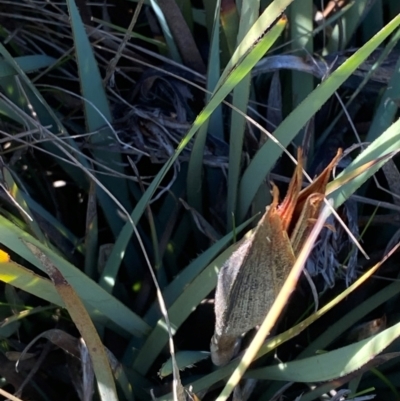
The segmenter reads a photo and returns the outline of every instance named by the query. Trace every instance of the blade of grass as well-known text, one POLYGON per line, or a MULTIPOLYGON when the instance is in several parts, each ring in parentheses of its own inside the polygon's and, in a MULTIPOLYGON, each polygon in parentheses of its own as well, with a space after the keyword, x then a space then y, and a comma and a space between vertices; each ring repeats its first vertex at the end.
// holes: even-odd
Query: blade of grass
MULTIPOLYGON (((43 127, 51 127, 51 132, 56 133, 67 134, 67 132, 54 112, 37 89, 32 83, 23 70, 19 66, 4 46, 0 42, 0 53, 4 58, 17 72, 23 88, 27 98, 20 98, 15 103, 15 108, 24 110, 26 106, 26 100, 29 100, 37 119, 43 127)), ((60 161, 60 159, 56 159, 60 165, 79 186, 83 187, 87 186, 87 181, 80 169, 67 163, 60 161)), ((8 92, 4 90, 11 100, 18 92, 18 88, 15 85, 15 78, 13 81, 2 79, 2 85, 9 88, 8 92)), ((27 119, 20 116, 24 113, 19 114, 8 105, 3 105, 3 111, 12 110, 11 118, 17 115, 16 121, 22 121, 22 124, 32 128, 32 123, 27 119)), ((51 142, 44 142, 43 147, 56 156, 63 157, 65 156, 61 150, 51 142)), ((87 166, 86 161, 78 155, 80 154, 77 144, 72 140, 66 139, 65 141, 75 150, 79 161, 83 165, 87 166)))
POLYGON ((167 48, 166 44, 156 39, 147 37, 140 34, 132 31, 128 32, 127 29, 116 25, 108 21, 94 17, 92 17, 92 21, 102 25, 103 26, 110 28, 117 32, 123 33, 124 35, 128 34, 131 38, 139 39, 148 44, 157 47, 160 53, 163 53, 167 48))
MULTIPOLYGON (((308 0, 300 2, 293 2, 288 9, 290 13, 289 17, 291 22, 290 26, 291 48, 297 55, 306 53, 309 54, 313 54, 313 22, 314 5, 312 1, 308 0)), ((312 75, 296 71, 291 71, 291 99, 292 109, 294 109, 311 93, 314 88, 314 78, 312 75)), ((295 143, 300 146, 303 142, 305 130, 303 128, 300 135, 295 138, 295 143)))
MULTIPOLYGON (((12 324, 12 323, 23 319, 29 316, 31 316, 40 313, 51 310, 53 310, 57 307, 53 305, 49 305, 51 306, 45 306, 31 307, 21 311, 5 319, 0 323, 0 327, 2 328, 7 326, 8 324, 12 324)), ((3 267, 3 263, 1 266, 3 267)))
POLYGON ((0 116, 8 118, 22 125, 23 126, 24 125, 24 121, 8 104, 2 99, 0 99, 0 116))
POLYGON ((85 247, 86 250, 85 255, 85 261, 84 270, 86 275, 94 280, 96 280, 98 273, 97 269, 98 263, 98 219, 96 205, 95 187, 95 183, 91 181, 88 194, 87 209, 86 214, 85 247))
MULTIPOLYGON (((393 122, 398 110, 398 99, 400 99, 400 85, 399 81, 400 75, 400 60, 398 60, 394 69, 394 71, 385 91, 380 99, 379 104, 375 112, 366 138, 366 142, 371 142, 377 138, 381 132, 387 129, 393 122)), ((391 39, 394 48, 400 38, 400 31, 397 31, 391 39)))
POLYGON ((37 247, 33 244, 27 241, 23 241, 27 247, 40 262, 51 279, 58 293, 63 300, 66 308, 83 339, 87 345, 87 349, 90 355, 97 382, 100 398, 102 401, 118 401, 117 392, 114 379, 106 351, 94 326, 81 300, 72 287, 57 268, 46 255, 37 247))
MULTIPOLYGON (((280 345, 296 336, 301 332, 343 300, 352 292, 363 284, 368 278, 372 276, 383 263, 398 249, 399 245, 397 245, 389 254, 365 273, 355 282, 344 291, 319 310, 295 326, 283 333, 267 341, 261 348, 256 357, 257 359, 270 352, 280 345)), ((198 392, 208 388, 219 381, 224 379, 230 376, 239 364, 240 360, 236 359, 225 366, 206 376, 191 383, 194 392, 198 392)), ((169 394, 164 397, 161 397, 160 400, 168 400, 169 394)))
MULTIPOLYGON (((283 147, 287 147, 300 130, 334 92, 371 53, 400 25, 400 14, 390 22, 376 35, 356 52, 324 81, 294 110, 289 115, 274 132, 275 137, 283 147)), ((267 174, 278 159, 281 153, 280 147, 269 139, 257 153, 244 173, 240 184, 239 195, 239 207, 238 220, 242 221, 247 212, 252 201, 259 187, 267 174)))
MULTIPOLYGON (((233 218, 235 214, 239 181, 241 166, 244 134, 245 136, 246 121, 243 115, 235 112, 235 110, 231 110, 230 132, 229 139, 229 156, 228 179, 227 206, 227 212, 226 219, 228 233, 233 227, 233 218)), ((241 43, 257 19, 260 5, 259 0, 250 2, 243 2, 240 11, 240 22, 237 40, 237 44, 241 43)), ((250 95, 251 83, 251 74, 249 74, 233 89, 232 105, 246 114, 250 95)))
MULTIPOLYGON (((384 48, 374 64, 371 68, 365 75, 362 81, 355 91, 354 91, 345 105, 346 109, 350 106, 363 89, 368 83, 374 73, 384 61, 390 52, 396 45, 398 41, 399 33, 397 30, 389 40, 387 44, 384 48)), ((322 145, 326 140, 332 130, 343 115, 345 110, 343 108, 329 125, 318 139, 316 148, 322 145)), ((370 143, 372 140, 370 137, 370 143)))
MULTIPOLYGON (((207 89, 210 93, 206 93, 206 103, 210 101, 211 94, 214 90, 218 81, 220 74, 221 62, 220 58, 221 50, 220 41, 221 43, 220 26, 221 0, 216 0, 215 5, 213 23, 213 27, 211 35, 209 59, 207 74, 207 89)), ((213 133, 214 136, 222 140, 224 139, 224 136, 222 106, 220 105, 214 111, 210 118, 209 125, 209 131, 213 133)))
MULTIPOLYGON (((207 133, 210 130, 217 137, 223 139, 223 122, 222 109, 220 104, 215 110, 210 117, 200 128, 196 136, 191 153, 189 165, 189 174, 187 174, 187 183, 186 188, 188 203, 202 214, 202 180, 198 178, 202 176, 203 168, 203 156, 207 133)), ((221 7, 220 0, 215 3, 214 18, 214 23, 212 32, 206 84, 207 85, 206 104, 210 101, 211 95, 214 91, 220 75, 220 15, 221 7)))
MULTIPOLYGON (((38 275, 15 262, 11 260, 7 262, 0 261, 0 280, 35 296, 59 307, 65 307, 64 303, 58 294, 50 280, 38 275)), ((103 325, 105 321, 104 316, 99 311, 97 307, 93 307, 89 303, 85 302, 85 306, 88 311, 91 318, 97 323, 103 325)))
MULTIPOLYGON (((83 97, 91 102, 95 106, 97 110, 93 110, 93 106, 87 103, 84 104, 87 129, 90 131, 101 130, 107 121, 111 122, 112 116, 109 107, 106 94, 103 85, 98 66, 94 56, 92 48, 74 0, 67 0, 72 32, 75 46, 78 70, 81 86, 82 93, 83 97)), ((93 140, 97 143, 105 143, 109 142, 108 132, 104 131, 100 131, 93 140)))
POLYGON ((80 252, 80 253, 84 253, 84 248, 79 238, 74 235, 71 231, 61 224, 61 222, 52 215, 44 208, 34 200, 33 200, 29 194, 24 193, 24 198, 28 205, 29 210, 31 210, 33 214, 33 218, 38 221, 38 223, 42 230, 57 244, 57 248, 59 251, 64 249, 59 243, 56 236, 65 241, 70 243, 72 248, 80 252))
POLYGON ((376 335, 364 340, 323 354, 286 363, 281 363, 275 366, 270 366, 254 370, 246 374, 245 378, 250 378, 264 380, 278 380, 309 383, 321 382, 334 380, 345 376, 359 370, 387 347, 400 336, 400 322, 394 326, 376 335))
POLYGON ((28 234, 12 224, 6 219, 0 216, 0 243, 10 249, 24 259, 38 268, 43 270, 43 267, 24 245, 22 239, 31 242, 50 258, 63 275, 73 287, 84 302, 90 305, 98 310, 98 314, 104 318, 109 319, 127 332, 139 337, 145 336, 149 332, 149 327, 143 320, 115 298, 109 294, 77 268, 52 250, 45 247, 28 234))
POLYGON ((151 6, 157 18, 163 32, 163 35, 168 48, 169 54, 172 60, 182 65, 182 60, 180 55, 176 44, 171 31, 168 25, 168 23, 163 13, 161 8, 156 0, 149 0, 151 6))
POLYGON ((365 13, 368 9, 372 2, 363 0, 355 0, 351 7, 347 9, 347 12, 343 14, 342 18, 338 21, 333 30, 330 40, 328 44, 327 49, 328 54, 333 53, 337 51, 344 50, 354 34, 357 28, 360 24, 365 13))
POLYGON ((363 38, 363 42, 365 42, 371 38, 375 34, 384 26, 383 10, 384 8, 381 0, 375 0, 371 6, 367 7, 367 11, 366 16, 363 20, 361 26, 362 34, 363 38))
POLYGON ((203 73, 205 72, 205 67, 196 43, 190 30, 186 20, 183 18, 182 11, 175 0, 153 0, 152 5, 157 4, 162 14, 163 19, 167 25, 172 35, 172 38, 176 46, 183 61, 184 65, 198 72, 203 73))
MULTIPOLYGON (((233 239, 234 233, 232 232, 223 237, 216 243, 211 246, 194 260, 184 269, 179 274, 163 291, 163 296, 167 305, 168 306, 172 305, 183 292, 184 290, 207 266, 233 239)), ((145 320, 151 325, 155 325, 155 321, 158 317, 158 305, 154 303, 145 316, 145 320)), ((247 227, 253 219, 252 218, 236 228, 235 233, 237 235, 241 233, 245 227, 247 227)))
POLYGON ((400 119, 394 123, 359 155, 335 180, 328 184, 326 194, 333 199, 335 208, 339 207, 350 196, 370 177, 378 171, 386 161, 387 157, 391 157, 397 152, 400 147, 400 119), (370 168, 359 174, 356 173, 362 166, 370 163, 370 168), (346 182, 348 176, 357 176, 350 181, 346 182))
MULTIPOLYGON (((286 20, 282 19, 263 37, 258 41, 258 37, 255 39, 257 43, 254 47, 249 43, 243 44, 242 51, 246 53, 239 61, 238 65, 234 64, 235 68, 232 67, 232 71, 226 73, 224 79, 204 109, 197 117, 191 128, 179 145, 174 154, 164 165, 152 182, 136 206, 131 216, 132 221, 137 224, 147 205, 160 183, 190 140, 207 120, 215 109, 235 86, 251 69, 273 43, 283 30, 286 20)), ((133 231, 133 228, 130 222, 125 224, 118 238, 105 268, 105 271, 118 269, 133 231)), ((265 11, 258 20, 269 24, 270 18, 274 16, 273 12, 278 13, 282 10, 278 8, 272 10, 270 14, 265 15, 265 11)), ((254 35, 252 29, 246 37, 254 35)), ((269 25, 263 26, 265 30, 269 28, 269 25)))
POLYGON ((0 177, 1 181, 5 182, 7 188, 9 192, 12 197, 22 210, 21 215, 25 221, 29 228, 32 234, 41 242, 49 246, 47 239, 44 235, 38 224, 36 220, 30 211, 26 201, 23 192, 19 188, 13 177, 13 176, 7 168, 3 168, 0 173, 0 177))
POLYGON ((311 343, 303 352, 299 354, 299 359, 313 355, 318 350, 325 349, 336 339, 347 330, 353 326, 358 321, 381 305, 400 293, 400 282, 394 282, 370 297, 359 305, 355 306, 352 310, 333 324, 322 334, 311 343))
POLYGON ((223 36, 224 42, 221 43, 221 51, 222 49, 221 58, 222 64, 225 65, 229 60, 233 54, 236 48, 238 31, 239 29, 239 18, 237 6, 234 0, 222 0, 221 3, 221 17, 220 15, 221 29, 223 36))
MULTIPOLYGON (((67 0, 68 7, 75 47, 79 76, 82 94, 85 100, 84 105, 85 116, 88 132, 100 131, 96 134, 89 137, 92 144, 95 145, 93 153, 96 160, 115 170, 119 173, 123 173, 121 153, 117 152, 111 152, 105 149, 113 143, 114 134, 109 124, 112 120, 112 116, 108 103, 106 94, 97 63, 94 57, 93 51, 74 0, 67 0)), ((98 196, 105 215, 115 236, 118 235, 123 225, 114 203, 102 188, 98 188, 98 196)), ((99 179, 110 192, 121 202, 124 207, 129 209, 130 204, 127 185, 125 180, 119 179, 105 175, 99 175, 99 179)))
MULTIPOLYGON (((22 70, 26 73, 30 73, 34 72, 39 69, 47 67, 53 64, 56 60, 50 56, 44 55, 30 55, 26 56, 14 57, 15 61, 22 70)), ((0 60, 0 78, 17 75, 19 73, 5 60, 0 60)))
POLYGON ((1 262, 0 265, 1 270, 0 275, 0 280, 33 295, 37 296, 38 298, 43 299, 55 305, 64 307, 64 304, 62 300, 55 290, 50 280, 36 274, 13 261, 6 262, 1 262))
MULTIPOLYGON (((182 324, 197 305, 215 288, 217 281, 217 275, 220 268, 232 251, 237 245, 229 248, 215 259, 212 263, 197 276, 190 285, 188 285, 180 296, 168 310, 170 321, 175 330, 182 324)), ((168 340, 168 334, 166 330, 164 320, 160 319, 152 331, 139 351, 133 363, 133 368, 138 372, 144 376, 150 367, 164 347, 168 340)))
MULTIPOLYGON (((201 361, 210 357, 210 352, 202 351, 180 351, 176 353, 176 361, 179 369, 182 370, 193 367, 197 363, 201 361)), ((172 362, 170 357, 162 366, 158 373, 159 378, 164 378, 172 374, 172 362)))

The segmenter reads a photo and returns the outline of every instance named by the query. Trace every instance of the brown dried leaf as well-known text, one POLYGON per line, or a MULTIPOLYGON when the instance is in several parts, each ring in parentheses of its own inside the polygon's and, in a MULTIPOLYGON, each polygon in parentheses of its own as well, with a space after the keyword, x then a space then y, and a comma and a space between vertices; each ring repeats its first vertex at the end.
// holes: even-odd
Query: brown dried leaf
POLYGON ((279 190, 274 186, 274 200, 260 221, 251 237, 245 241, 224 265, 219 274, 215 300, 216 326, 211 348, 213 362, 218 365, 227 363, 232 357, 235 350, 234 344, 239 336, 261 323, 294 263, 295 259, 287 232, 283 230, 282 221, 277 210, 279 190))
POLYGON ((283 229, 288 232, 293 215, 296 211, 298 200, 302 185, 302 170, 303 166, 302 161, 302 152, 300 148, 298 150, 298 165, 297 165, 291 181, 289 185, 288 191, 286 197, 278 208, 280 217, 282 221, 283 229))
POLYGON ((108 358, 104 347, 93 323, 82 301, 77 294, 74 289, 67 281, 61 272, 46 254, 38 247, 32 243, 23 240, 28 249, 34 254, 42 264, 63 301, 71 317, 82 337, 88 345, 89 352, 92 360, 93 366, 96 376, 99 393, 102 400, 117 400, 117 393, 114 380, 108 358))
POLYGON ((298 155, 299 161, 292 179, 286 196, 282 203, 278 206, 279 194, 277 187, 273 186, 273 202, 267 209, 251 236, 244 240, 223 266, 219 274, 215 297, 215 306, 216 322, 214 335, 211 342, 211 355, 213 362, 217 365, 223 365, 229 362, 236 352, 238 347, 238 337, 262 323, 284 283, 291 269, 295 262, 295 258, 313 226, 319 213, 325 190, 332 169, 341 155, 341 150, 331 163, 309 187, 301 192, 302 176, 302 153, 300 149, 298 155), (291 226, 294 229, 289 240, 291 226))
POLYGON ((298 220, 300 215, 309 196, 316 193, 324 195, 325 193, 326 187, 330 177, 330 174, 342 155, 342 151, 343 150, 339 149, 335 157, 332 161, 312 183, 301 191, 298 197, 296 207, 294 219, 295 223, 298 220))

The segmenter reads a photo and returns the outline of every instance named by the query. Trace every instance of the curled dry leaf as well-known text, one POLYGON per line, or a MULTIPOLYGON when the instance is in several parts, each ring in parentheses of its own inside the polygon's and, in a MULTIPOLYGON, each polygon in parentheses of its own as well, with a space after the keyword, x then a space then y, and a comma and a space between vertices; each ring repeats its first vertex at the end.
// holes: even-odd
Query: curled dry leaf
POLYGON ((299 149, 298 156, 298 163, 285 198, 279 205, 279 192, 276 186, 272 186, 273 200, 251 235, 243 241, 239 247, 224 264, 219 274, 215 297, 215 306, 216 322, 214 334, 211 343, 211 356, 215 365, 226 365, 235 354, 238 346, 240 336, 262 323, 286 279, 302 247, 318 216, 325 191, 331 172, 341 155, 341 150, 321 174, 305 189, 301 191, 302 179, 302 153, 299 149))

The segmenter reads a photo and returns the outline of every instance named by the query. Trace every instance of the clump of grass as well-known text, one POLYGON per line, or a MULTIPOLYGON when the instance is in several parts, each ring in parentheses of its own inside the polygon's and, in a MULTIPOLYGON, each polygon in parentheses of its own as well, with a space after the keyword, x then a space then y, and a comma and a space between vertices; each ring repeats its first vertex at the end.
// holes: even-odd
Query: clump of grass
MULTIPOLYGON (((282 186, 294 167, 289 159, 294 147, 303 146, 311 178, 339 147, 347 148, 359 142, 357 149, 350 149, 341 171, 328 186, 326 194, 343 218, 354 234, 368 221, 361 246, 372 260, 352 254, 353 274, 346 273, 350 244, 346 233, 335 242, 346 241, 346 246, 335 248, 333 271, 329 260, 322 271, 316 268, 314 279, 321 307, 314 313, 311 292, 302 279, 277 329, 278 336, 263 344, 246 377, 258 380, 250 399, 272 399, 274 394, 309 400, 342 387, 354 396, 366 391, 388 399, 397 399, 396 366, 389 361, 398 353, 384 351, 400 335, 395 305, 400 285, 370 279, 397 241, 398 175, 395 157, 399 144, 397 59, 388 63, 387 53, 397 45, 400 20, 396 0, 371 3, 365 0, 316 11, 312 2, 279 1, 234 3, 206 2, 203 6, 170 2, 89 4, 72 0, 56 3, 0 0, 0 123, 2 151, 1 264, 3 322, 1 326, 4 390, 24 399, 90 399, 95 390, 102 400, 151 399, 151 389, 160 400, 189 398, 179 383, 203 399, 225 399, 233 387, 220 392, 240 360, 215 370, 207 358, 214 322, 211 301, 219 270, 239 239, 270 202, 269 179, 282 186), (370 326, 348 344, 345 339, 348 329, 385 315, 388 327, 375 334, 370 326), (153 272, 166 305, 161 314, 155 287, 149 272, 153 272), (161 379, 156 375, 174 349, 170 334, 174 335, 176 362, 164 366, 161 379), (37 335, 47 341, 44 345, 33 343, 28 360, 22 351, 37 335), (10 351, 21 357, 16 376, 10 351), (350 199, 358 202, 358 211, 344 203, 350 199), (279 365, 270 357, 273 349, 280 358, 279 365), (168 383, 174 366, 175 387, 168 383), (175 369, 198 365, 179 374, 175 369)), ((379 272, 385 279, 396 279, 395 262, 389 260, 379 272)))

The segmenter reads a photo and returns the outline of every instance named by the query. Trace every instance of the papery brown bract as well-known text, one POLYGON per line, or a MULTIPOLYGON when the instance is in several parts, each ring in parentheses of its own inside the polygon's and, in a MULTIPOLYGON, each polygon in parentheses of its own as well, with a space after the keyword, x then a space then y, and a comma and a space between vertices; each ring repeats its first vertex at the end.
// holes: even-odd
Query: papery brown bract
POLYGON ((278 190, 274 186, 274 200, 260 221, 251 237, 245 240, 224 265, 219 274, 218 283, 215 298, 216 326, 211 349, 213 362, 218 365, 226 364, 232 357, 235 350, 234 345, 237 338, 242 334, 260 324, 273 302, 293 264, 295 259, 287 232, 283 230, 282 221, 277 209, 278 203, 278 190))
POLYGON ((341 155, 341 150, 325 170, 321 173, 311 185, 301 191, 302 177, 302 154, 300 149, 298 155, 298 163, 285 198, 279 205, 279 190, 273 185, 273 202, 266 210, 250 237, 242 241, 238 248, 224 264, 219 274, 215 297, 215 309, 216 321, 214 335, 211 342, 211 355, 214 365, 224 365, 230 361, 237 351, 240 336, 262 323, 284 283, 294 263, 295 259, 310 231, 319 213, 321 204, 324 198, 325 189, 332 170, 341 155))

